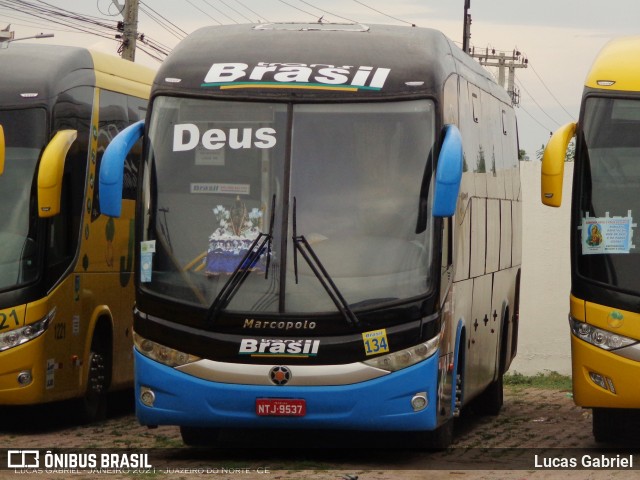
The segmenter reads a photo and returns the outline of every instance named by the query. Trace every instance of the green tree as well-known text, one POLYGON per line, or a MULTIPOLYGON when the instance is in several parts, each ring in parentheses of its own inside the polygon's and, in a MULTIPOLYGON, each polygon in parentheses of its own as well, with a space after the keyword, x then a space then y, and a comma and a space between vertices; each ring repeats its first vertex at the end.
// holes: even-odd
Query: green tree
MULTIPOLYGON (((568 145, 567 150, 565 154, 565 162, 573 162, 575 158, 575 137, 571 139, 568 145)), ((545 145, 542 145, 540 149, 536 151, 536 158, 541 161, 544 153, 545 145)))
POLYGON ((527 158, 527 154, 525 150, 523 149, 519 149, 518 155, 518 159, 521 161, 526 160, 527 158))
POLYGON ((477 170, 475 170, 479 173, 486 173, 486 169, 485 156, 484 151, 482 146, 480 146, 478 151, 477 170))

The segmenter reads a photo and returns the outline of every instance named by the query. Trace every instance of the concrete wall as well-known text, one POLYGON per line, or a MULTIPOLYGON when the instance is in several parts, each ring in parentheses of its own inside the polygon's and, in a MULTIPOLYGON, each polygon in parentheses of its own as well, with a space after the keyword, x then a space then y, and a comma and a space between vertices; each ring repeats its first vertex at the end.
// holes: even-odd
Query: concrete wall
POLYGON ((532 374, 549 370, 567 375, 571 373, 570 352, 570 338, 568 322, 570 283, 569 254, 569 227, 571 180, 573 173, 573 163, 566 163, 563 202, 560 208, 545 207, 540 201, 540 161, 520 162, 523 203, 523 246, 520 321, 518 352, 509 372, 532 374))

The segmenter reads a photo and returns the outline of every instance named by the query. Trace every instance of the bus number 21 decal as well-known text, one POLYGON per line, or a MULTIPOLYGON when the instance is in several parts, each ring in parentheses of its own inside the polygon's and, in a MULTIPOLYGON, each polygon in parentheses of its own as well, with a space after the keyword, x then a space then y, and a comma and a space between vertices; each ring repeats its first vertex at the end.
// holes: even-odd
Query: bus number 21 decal
POLYGON ((385 329, 381 329, 362 333, 362 335, 366 356, 387 352, 389 352, 389 349, 386 331, 385 329))
POLYGON ((2 330, 10 327, 10 325, 11 321, 12 319, 15 327, 19 326, 20 322, 16 313, 15 309, 12 309, 8 315, 5 311, 0 312, 0 330, 2 330))

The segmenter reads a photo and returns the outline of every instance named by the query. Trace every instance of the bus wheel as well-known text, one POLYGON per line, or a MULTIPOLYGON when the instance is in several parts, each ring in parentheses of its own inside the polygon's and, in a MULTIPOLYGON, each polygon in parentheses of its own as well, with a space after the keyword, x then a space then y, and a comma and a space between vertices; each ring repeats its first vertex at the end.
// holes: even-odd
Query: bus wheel
POLYGON ((601 408, 593 408, 592 414, 593 416, 592 422, 594 439, 598 442, 612 442, 618 439, 618 435, 620 424, 620 416, 616 415, 617 412, 613 409, 601 408))
POLYGON ((428 448, 436 450, 443 450, 449 447, 453 441, 454 435, 454 419, 450 418, 443 424, 433 431, 429 432, 428 441, 428 448))
POLYGON ((476 402, 476 408, 478 413, 482 415, 489 415, 493 416, 498 415, 503 405, 503 374, 500 374, 497 380, 493 381, 478 398, 476 402))
POLYGON ((180 431, 183 442, 185 445, 193 447, 216 447, 219 443, 220 432, 218 429, 184 426, 180 426, 180 431))
POLYGON ((78 411, 81 423, 88 423, 105 419, 107 410, 108 369, 108 356, 100 345, 94 340, 91 347, 88 366, 89 370, 85 395, 80 401, 80 407, 78 411))

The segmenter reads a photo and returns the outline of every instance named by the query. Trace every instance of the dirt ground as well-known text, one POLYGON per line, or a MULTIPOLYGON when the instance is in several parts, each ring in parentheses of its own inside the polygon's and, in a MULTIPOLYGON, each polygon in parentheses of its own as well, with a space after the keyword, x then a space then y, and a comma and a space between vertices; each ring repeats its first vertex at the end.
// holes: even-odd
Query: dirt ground
POLYGON ((3 409, 0 425, 1 463, 0 478, 55 478, 92 479, 97 476, 110 479, 151 478, 190 479, 194 478, 284 480, 303 478, 357 480, 385 480, 450 479, 461 480, 498 479, 614 479, 640 478, 639 465, 611 469, 583 468, 581 458, 630 458, 640 465, 640 445, 630 438, 622 439, 618 445, 603 446, 594 442, 591 432, 591 412, 574 406, 570 392, 511 386, 505 388, 505 404, 499 416, 480 417, 469 408, 456 423, 456 437, 451 449, 439 452, 423 451, 413 448, 408 435, 371 434, 357 437, 344 432, 271 432, 267 435, 257 432, 228 435, 225 439, 225 448, 217 450, 199 450, 184 447, 177 427, 161 427, 151 430, 138 425, 130 407, 130 396, 111 402, 117 406, 106 421, 88 426, 68 425, 63 419, 65 406, 49 409, 3 409), (56 469, 51 471, 7 470, 7 449, 63 449, 67 452, 122 452, 147 453, 151 468, 142 471, 132 468, 90 471, 56 469), (579 464, 565 469, 545 468, 545 460, 559 462, 572 460, 579 464))

